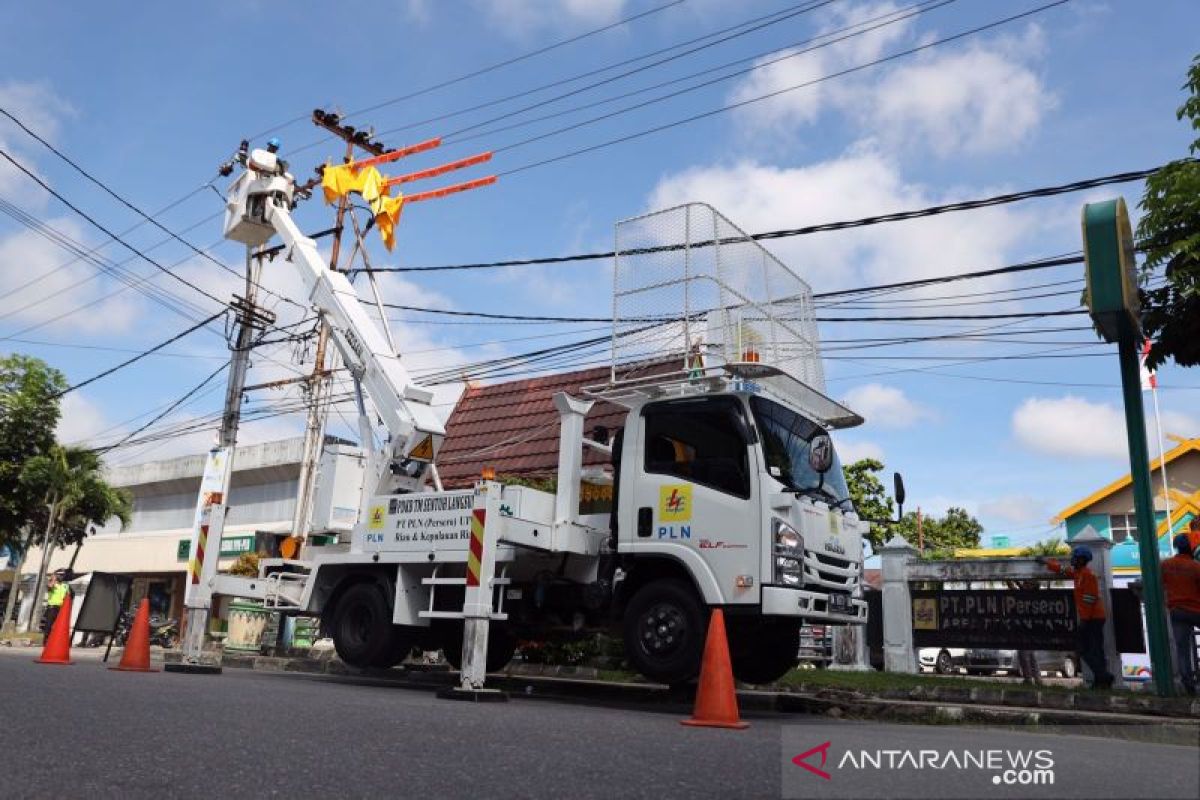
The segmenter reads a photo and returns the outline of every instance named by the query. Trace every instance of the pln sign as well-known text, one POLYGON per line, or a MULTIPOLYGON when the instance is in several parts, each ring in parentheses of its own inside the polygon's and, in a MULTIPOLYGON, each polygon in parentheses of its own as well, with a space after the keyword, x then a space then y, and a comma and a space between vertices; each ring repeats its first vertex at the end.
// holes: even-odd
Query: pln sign
POLYGON ((1104 339, 1109 343, 1118 341, 1122 318, 1128 320, 1134 331, 1139 329, 1140 302, 1138 295, 1134 239, 1126 205, 1123 198, 1085 205, 1082 211, 1082 227, 1086 268, 1086 284, 1084 301, 1092 318, 1104 339))

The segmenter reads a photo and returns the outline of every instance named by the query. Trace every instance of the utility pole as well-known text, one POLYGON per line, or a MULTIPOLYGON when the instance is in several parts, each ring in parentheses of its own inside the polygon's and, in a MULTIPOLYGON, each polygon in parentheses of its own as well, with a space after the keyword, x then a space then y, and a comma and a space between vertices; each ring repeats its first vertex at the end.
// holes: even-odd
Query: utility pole
MULTIPOLYGON (((328 326, 322 318, 315 347, 313 371, 308 379, 306 391, 309 404, 292 529, 293 535, 306 543, 311 527, 312 509, 317 480, 317 466, 322 450, 333 370, 325 369, 326 352, 330 334, 328 326)), ((356 146, 375 156, 385 153, 387 148, 371 139, 372 132, 340 124, 339 116, 319 111, 313 113, 314 124, 344 141, 346 145, 344 159, 347 163, 353 160, 356 146)), ((339 260, 345 216, 348 208, 348 197, 344 196, 338 200, 329 264, 331 270, 337 270, 339 260)), ((369 442, 363 442, 362 447, 369 448, 369 442)))
POLYGON ((211 611, 212 594, 208 583, 216 573, 229 495, 245 380, 254 334, 274 322, 274 315, 255 306, 263 258, 247 249, 246 281, 244 297, 235 296, 230 306, 237 312, 238 329, 233 352, 221 426, 216 447, 209 453, 201 483, 193 529, 185 588, 185 621, 182 660, 177 664, 166 664, 167 671, 198 672, 220 672, 220 666, 201 662, 211 611))
POLYGON ((917 508, 916 515, 916 519, 918 543, 918 552, 924 552, 923 533, 923 519, 920 507, 917 508))

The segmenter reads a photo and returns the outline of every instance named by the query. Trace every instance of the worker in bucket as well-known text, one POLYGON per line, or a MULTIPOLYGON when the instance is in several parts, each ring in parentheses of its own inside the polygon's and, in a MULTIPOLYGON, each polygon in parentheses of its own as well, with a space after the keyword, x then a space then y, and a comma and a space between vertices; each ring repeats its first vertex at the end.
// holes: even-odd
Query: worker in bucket
POLYGON ((1091 550, 1083 545, 1072 548, 1069 566, 1063 567, 1055 559, 1038 556, 1037 561, 1056 573, 1069 577, 1073 580, 1075 605, 1078 619, 1077 638, 1080 659, 1091 669, 1093 676, 1093 688, 1111 688, 1115 678, 1107 669, 1104 644, 1104 627, 1106 619, 1106 612, 1097 577, 1088 565, 1093 557, 1091 550))

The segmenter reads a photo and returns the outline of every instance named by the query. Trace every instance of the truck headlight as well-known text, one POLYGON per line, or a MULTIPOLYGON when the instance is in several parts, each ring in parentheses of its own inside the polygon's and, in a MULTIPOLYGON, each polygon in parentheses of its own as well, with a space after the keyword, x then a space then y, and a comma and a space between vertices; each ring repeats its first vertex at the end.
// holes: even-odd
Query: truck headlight
POLYGON ((797 586, 801 585, 803 581, 802 575, 803 539, 795 529, 781 520, 775 518, 773 527, 774 583, 779 584, 797 586))

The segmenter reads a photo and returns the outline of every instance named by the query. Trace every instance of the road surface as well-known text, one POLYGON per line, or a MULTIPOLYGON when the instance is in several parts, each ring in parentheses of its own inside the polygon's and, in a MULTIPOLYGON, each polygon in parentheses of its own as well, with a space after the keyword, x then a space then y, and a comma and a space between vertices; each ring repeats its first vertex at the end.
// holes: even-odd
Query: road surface
MULTIPOLYGON (((966 728, 868 724, 800 716, 751 716, 748 731, 683 727, 677 710, 601 707, 517 696, 507 704, 470 704, 439 700, 431 693, 356 679, 228 670, 221 676, 119 673, 85 656, 72 666, 37 665, 34 650, 0 648, 0 718, 6 732, 0 750, 0 795, 7 797, 338 797, 777 798, 782 796, 881 797, 1197 797, 1197 750, 1183 747, 1125 742, 1108 739, 966 728), (844 750, 899 748, 945 750, 966 748, 1051 749, 1055 760, 1056 785, 1029 787, 992 786, 990 773, 940 770, 837 770, 834 762, 844 750), (790 759, 829 741, 828 780, 790 759)), ((804 762, 820 768, 816 753, 804 762)))

